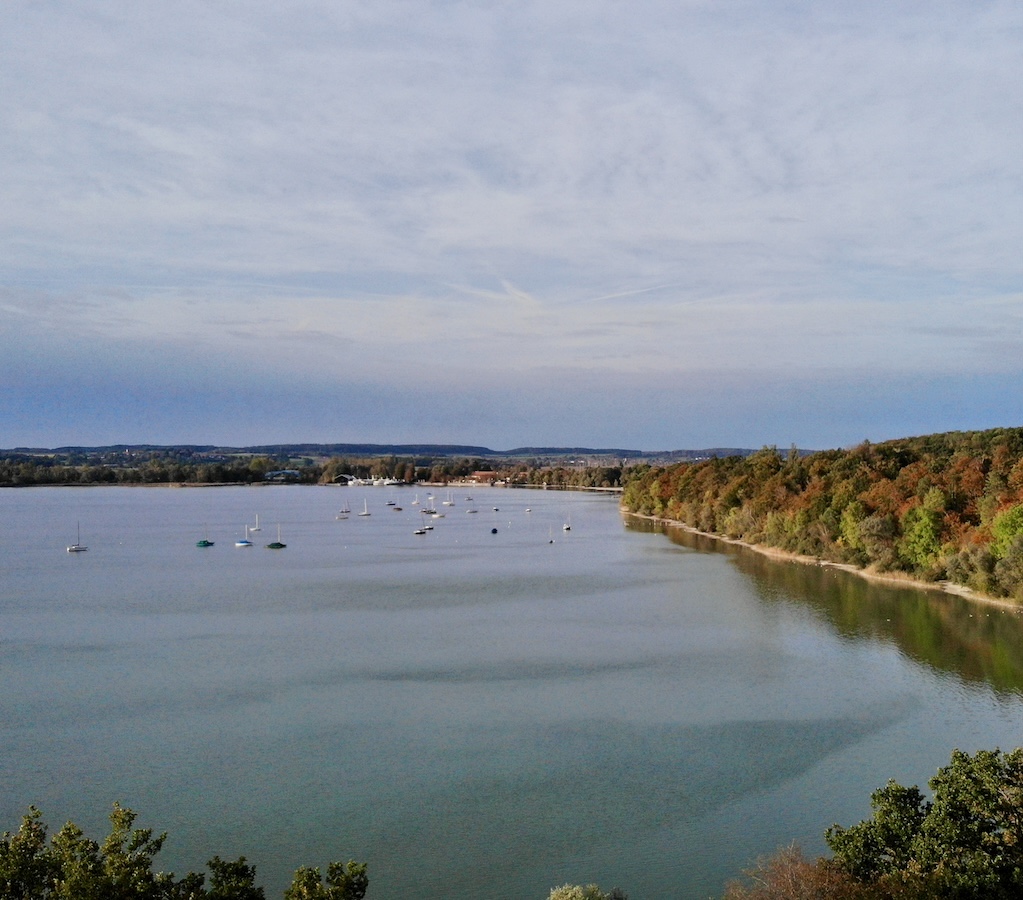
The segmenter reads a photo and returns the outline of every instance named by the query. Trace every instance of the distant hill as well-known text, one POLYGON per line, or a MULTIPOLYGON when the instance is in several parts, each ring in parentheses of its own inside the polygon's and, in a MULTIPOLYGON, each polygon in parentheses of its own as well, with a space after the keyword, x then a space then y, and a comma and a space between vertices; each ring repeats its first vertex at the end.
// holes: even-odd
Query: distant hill
POLYGON ((713 448, 697 450, 645 451, 635 449, 574 447, 520 447, 508 450, 494 450, 484 446, 451 444, 292 443, 288 444, 268 444, 236 447, 213 445, 194 445, 120 444, 101 446, 65 446, 53 448, 16 448, 0 451, 0 456, 25 455, 86 455, 167 452, 203 455, 229 455, 246 454, 274 457, 382 457, 391 456, 436 458, 459 457, 500 459, 530 457, 557 458, 625 458, 631 460, 661 460, 672 461, 735 456, 745 457, 756 451, 746 448, 713 448))

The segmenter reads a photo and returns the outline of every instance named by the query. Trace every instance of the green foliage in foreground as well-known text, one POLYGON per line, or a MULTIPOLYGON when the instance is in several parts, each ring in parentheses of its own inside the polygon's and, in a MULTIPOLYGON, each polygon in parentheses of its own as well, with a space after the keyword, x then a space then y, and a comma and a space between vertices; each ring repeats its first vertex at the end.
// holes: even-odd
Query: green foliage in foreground
MULTIPOLYGON (((929 782, 930 799, 916 786, 906 788, 892 781, 872 794, 873 817, 847 828, 835 825, 825 835, 834 857, 810 861, 790 846, 746 873, 748 879, 728 885, 724 900, 964 900, 1012 900, 1023 896, 1023 747, 1008 753, 982 750, 972 756, 957 750, 929 782)), ((16 834, 5 833, 0 841, 0 900, 265 900, 264 889, 255 885, 255 869, 242 857, 232 863, 215 857, 209 861, 209 885, 204 874, 191 872, 178 880, 172 873, 153 872, 153 861, 167 836, 132 828, 136 814, 116 804, 110 817, 112 832, 101 844, 86 838, 79 828, 70 822, 49 840, 39 811, 32 806, 16 834)), ((368 886, 365 863, 330 863, 325 879, 317 868, 299 868, 283 900, 363 900, 368 886)), ((605 892, 596 885, 564 885, 551 890, 548 900, 628 900, 620 888, 605 892)))
POLYGON ((872 795, 873 818, 846 829, 835 825, 826 836, 838 864, 858 881, 926 887, 928 896, 966 898, 1018 898, 1023 896, 1023 747, 1012 752, 982 751, 972 756, 957 750, 949 762, 929 782, 933 798, 927 801, 917 787, 906 788, 892 781, 872 795))
MULTIPOLYGON (((190 873, 179 879, 173 873, 153 872, 153 862, 166 840, 166 833, 155 837, 151 829, 132 829, 137 814, 116 803, 110 816, 111 832, 101 844, 86 837, 79 827, 69 822, 47 843, 47 829, 38 810, 31 806, 16 834, 5 833, 0 841, 0 900, 198 900, 266 900, 263 888, 255 885, 255 869, 242 857, 233 862, 214 857, 209 862, 209 884, 203 873, 190 873)), ((367 889, 366 864, 331 862, 325 880, 316 868, 300 867, 284 896, 285 900, 363 900, 367 889)))
POLYGON ((776 900, 805 897, 850 900, 892 898, 903 900, 1008 900, 1023 897, 1023 747, 1008 753, 979 750, 974 756, 954 750, 949 765, 940 769, 930 781, 930 800, 915 786, 907 788, 892 781, 872 794, 873 817, 848 828, 833 825, 825 837, 835 857, 808 862, 792 847, 748 871, 749 883, 730 885, 725 900, 776 900))
POLYGON ((596 884, 584 885, 565 885, 551 890, 548 900, 628 900, 627 895, 616 887, 609 892, 603 892, 596 884))

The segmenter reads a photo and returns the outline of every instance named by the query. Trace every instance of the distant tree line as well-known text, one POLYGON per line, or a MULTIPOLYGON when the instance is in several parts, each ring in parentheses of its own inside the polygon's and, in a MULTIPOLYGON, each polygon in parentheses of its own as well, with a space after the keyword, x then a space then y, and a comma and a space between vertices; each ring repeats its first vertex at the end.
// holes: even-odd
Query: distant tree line
POLYGON ((524 485, 560 487, 619 487, 624 473, 621 466, 556 465, 535 459, 497 460, 477 457, 335 456, 325 460, 279 455, 225 454, 185 448, 92 450, 78 450, 48 453, 0 452, 0 486, 127 484, 251 484, 265 481, 269 473, 288 471, 288 481, 306 484, 338 484, 346 476, 362 479, 394 479, 406 483, 447 483, 483 473, 485 481, 524 485))
POLYGON ((287 468, 299 473, 297 480, 314 483, 320 470, 309 460, 244 455, 228 456, 168 448, 161 450, 88 452, 84 451, 44 454, 7 452, 0 456, 0 486, 15 487, 41 485, 130 484, 200 483, 210 484, 245 484, 263 482, 268 472, 287 468))
POLYGON ((803 455, 793 450, 784 455, 771 446, 746 457, 718 458, 663 467, 639 466, 629 471, 623 494, 623 506, 632 512, 678 521, 696 529, 828 560, 849 563, 881 572, 902 572, 928 581, 947 580, 993 596, 1023 600, 1023 429, 996 429, 987 431, 946 433, 803 455))
POLYGON ((509 473, 508 482, 534 486, 542 486, 569 488, 620 488, 622 484, 623 472, 628 470, 618 466, 597 465, 577 467, 567 466, 547 466, 536 468, 525 468, 509 473))

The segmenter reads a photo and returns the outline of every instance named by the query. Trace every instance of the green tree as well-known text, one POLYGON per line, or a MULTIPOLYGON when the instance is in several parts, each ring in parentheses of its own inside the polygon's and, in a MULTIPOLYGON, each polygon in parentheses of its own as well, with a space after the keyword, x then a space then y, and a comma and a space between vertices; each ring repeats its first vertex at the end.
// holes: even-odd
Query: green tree
POLYGON ((321 878, 320 868, 302 867, 296 871, 292 885, 285 891, 284 900, 363 900, 368 887, 367 866, 350 860, 346 865, 339 862, 330 863, 325 881, 321 878))
MULTIPOLYGON (((205 874, 192 872, 177 880, 172 873, 154 872, 153 864, 166 839, 166 833, 154 837, 151 829, 133 829, 136 813, 116 803, 110 816, 111 831, 101 844, 87 837, 80 828, 70 821, 47 843, 47 829, 37 808, 30 807, 17 834, 4 833, 0 841, 0 900, 264 900, 264 889, 255 885, 255 869, 242 857, 235 861, 226 861, 215 855, 208 863, 211 885, 205 889, 205 874)), ((300 868, 285 897, 289 900, 363 900, 368 887, 365 864, 332 862, 329 866, 326 883, 322 883, 318 869, 300 868)))
POLYGON ((53 857, 47 853, 46 842, 47 829, 41 818, 40 810, 30 806, 28 813, 23 817, 21 827, 16 834, 5 833, 0 841, 0 896, 18 900, 45 896, 47 885, 54 883, 55 869, 53 857))
POLYGON ((884 876, 905 871, 912 860, 914 844, 930 807, 916 786, 906 788, 890 780, 887 785, 871 794, 871 805, 874 811, 873 818, 846 829, 836 825, 827 832, 826 839, 841 867, 859 881, 874 881, 884 876))
POLYGON ((1014 539, 1018 536, 1023 534, 1023 503, 996 514, 991 524, 993 539, 991 546, 991 551, 995 557, 1000 558, 1006 555, 1014 539))
POLYGON ((609 892, 603 892, 595 883, 584 886, 566 884, 551 890, 548 900, 627 900, 627 896, 618 888, 613 889, 609 892))
POLYGON ((901 519, 902 536, 899 542, 899 552, 901 557, 908 562, 913 569, 924 570, 933 563, 937 556, 940 548, 941 518, 937 512, 922 506, 916 506, 908 510, 901 519))
POLYGON ((264 888, 255 886, 255 867, 247 864, 244 856, 235 861, 225 861, 215 855, 207 864, 210 871, 210 887, 206 894, 209 900, 264 900, 264 888))
POLYGON ((961 900, 1006 900, 1023 896, 1023 747, 1008 753, 981 750, 973 756, 954 750, 949 765, 939 770, 929 783, 933 797, 928 801, 916 787, 906 788, 892 782, 872 795, 873 817, 849 828, 833 826, 825 836, 839 866, 857 880, 903 891, 902 896, 945 897, 961 900))

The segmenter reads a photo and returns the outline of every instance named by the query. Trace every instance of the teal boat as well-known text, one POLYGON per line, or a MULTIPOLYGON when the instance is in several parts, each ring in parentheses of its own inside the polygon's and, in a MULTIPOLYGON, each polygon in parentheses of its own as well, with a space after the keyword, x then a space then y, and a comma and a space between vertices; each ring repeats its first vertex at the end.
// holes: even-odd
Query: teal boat
POLYGON ((284 549, 287 545, 281 542, 280 537, 281 537, 280 526, 278 523, 277 533, 278 535, 276 541, 271 542, 266 545, 266 549, 284 549))

